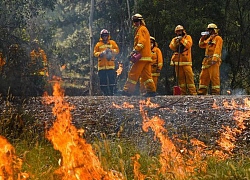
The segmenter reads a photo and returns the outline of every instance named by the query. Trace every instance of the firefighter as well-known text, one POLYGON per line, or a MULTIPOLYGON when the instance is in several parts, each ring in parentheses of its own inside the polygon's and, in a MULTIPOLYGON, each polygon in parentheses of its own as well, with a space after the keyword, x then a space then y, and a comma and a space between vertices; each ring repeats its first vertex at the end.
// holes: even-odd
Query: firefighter
POLYGON ((199 47, 205 49, 205 56, 202 63, 202 69, 200 75, 199 87, 198 92, 199 95, 206 95, 208 92, 208 88, 211 82, 211 94, 214 95, 219 95, 220 93, 220 70, 219 70, 221 63, 221 54, 223 43, 223 39, 218 34, 219 29, 218 29, 216 24, 212 23, 207 25, 207 31, 202 33, 202 35, 199 41, 199 47))
POLYGON ((177 25, 175 29, 176 38, 175 36, 169 44, 169 48, 174 51, 173 55, 172 56, 170 64, 171 66, 175 66, 175 71, 177 79, 178 80, 181 91, 181 95, 197 95, 196 88, 194 82, 194 76, 192 68, 192 61, 191 48, 193 43, 192 41, 192 37, 186 33, 185 28, 181 25, 177 25))
POLYGON ((116 80, 115 61, 115 57, 119 52, 119 48, 117 44, 114 40, 111 40, 111 37, 109 31, 105 29, 102 29, 100 33, 100 38, 94 48, 94 56, 98 58, 98 73, 100 84, 100 88, 104 96, 109 96, 107 95, 113 96, 116 85, 116 80))
POLYGON ((133 51, 131 52, 130 57, 136 57, 138 58, 135 62, 134 60, 130 63, 133 63, 130 70, 129 69, 128 77, 123 89, 122 95, 129 96, 130 96, 134 93, 136 85, 139 79, 140 78, 146 89, 146 94, 143 95, 147 97, 152 97, 156 95, 156 89, 151 73, 151 64, 152 60, 151 56, 150 39, 150 35, 143 18, 141 14, 136 14, 132 16, 132 18, 133 24, 135 28, 134 41, 133 51), (136 56, 139 55, 141 56, 136 56))
MULTIPOLYGON (((163 66, 163 58, 161 50, 158 47, 158 45, 154 37, 150 36, 151 50, 152 59, 151 70, 152 79, 153 79, 156 89, 157 90, 158 79, 160 75, 160 72, 163 66)), ((145 87, 141 82, 140 84, 140 89, 141 93, 145 92, 145 87)))
POLYGON ((4 58, 2 49, 0 49, 0 71, 2 74, 3 67, 6 63, 5 58, 4 58))
POLYGON ((31 67, 34 72, 33 71, 33 75, 48 76, 48 64, 47 57, 44 50, 39 47, 39 43, 38 40, 35 39, 31 44, 33 50, 30 53, 31 63, 31 67))

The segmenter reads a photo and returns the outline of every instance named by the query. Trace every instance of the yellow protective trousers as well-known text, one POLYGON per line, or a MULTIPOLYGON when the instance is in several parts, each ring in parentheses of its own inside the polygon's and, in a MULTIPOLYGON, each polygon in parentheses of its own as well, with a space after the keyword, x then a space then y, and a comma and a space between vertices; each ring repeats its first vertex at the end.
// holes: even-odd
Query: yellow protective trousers
MULTIPOLYGON (((151 72, 152 78, 153 79, 155 86, 157 92, 158 77, 159 79, 160 74, 161 73, 157 71, 157 66, 151 66, 152 74, 151 72)), ((140 92, 141 94, 146 93, 146 89, 143 83, 141 77, 140 80, 140 92)))
POLYGON ((200 78, 198 94, 201 95, 205 95, 208 93, 208 89, 211 81, 212 88, 211 89, 211 94, 214 95, 220 95, 220 70, 219 72, 220 63, 217 62, 216 64, 210 66, 210 67, 202 69, 201 73, 200 74, 200 78))
POLYGON ((181 95, 197 95, 196 88, 194 82, 194 75, 192 70, 192 66, 179 66, 179 68, 178 70, 178 66, 175 66, 176 77, 178 77, 179 85, 181 89, 181 95), (179 74, 178 72, 179 71, 179 74))
POLYGON ((128 74, 128 78, 125 84, 123 89, 124 91, 130 93, 128 94, 133 94, 135 90, 136 85, 140 77, 142 79, 140 80, 144 85, 146 89, 146 92, 156 92, 155 84, 154 83, 151 74, 151 62, 147 61, 141 61, 141 60, 133 64, 128 74))

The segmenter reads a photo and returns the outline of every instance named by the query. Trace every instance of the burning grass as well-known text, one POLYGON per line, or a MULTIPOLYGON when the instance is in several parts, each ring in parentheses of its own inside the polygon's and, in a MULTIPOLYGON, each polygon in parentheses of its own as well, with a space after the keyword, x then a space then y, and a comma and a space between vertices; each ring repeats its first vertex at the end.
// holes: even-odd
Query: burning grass
MULTIPOLYGON (((249 157, 244 154, 235 153, 235 145, 239 136, 244 132, 247 127, 244 122, 249 119, 249 104, 246 98, 243 105, 232 102, 220 105, 215 102, 211 104, 215 111, 222 109, 230 112, 234 116, 233 120, 236 122, 233 128, 228 126, 221 127, 221 131, 216 141, 217 147, 205 143, 191 136, 180 134, 171 135, 166 127, 166 123, 159 115, 154 113, 150 115, 147 113, 152 113, 151 109, 162 109, 176 112, 181 111, 176 108, 168 106, 164 107, 150 101, 150 99, 140 101, 139 106, 139 114, 142 118, 142 124, 135 124, 141 129, 140 136, 136 137, 123 136, 125 126, 124 123, 118 123, 120 127, 116 133, 111 136, 99 132, 99 136, 94 136, 94 140, 89 141, 83 138, 87 136, 84 129, 77 128, 72 121, 71 111, 75 108, 65 100, 63 93, 58 83, 54 87, 54 93, 53 97, 47 97, 46 102, 54 104, 53 111, 55 121, 51 126, 47 127, 47 125, 36 120, 32 115, 21 110, 16 111, 14 106, 10 102, 6 104, 5 110, 2 114, 1 124, 5 127, 1 129, 1 134, 11 140, 13 147, 5 140, 0 141, 6 144, 0 147, 11 147, 9 148, 3 148, 3 155, 0 160, 1 168, 5 173, 0 174, 0 179, 6 179, 9 177, 16 177, 16 179, 51 179, 57 180, 68 179, 72 180, 77 179, 105 179, 110 180, 117 179, 133 179, 137 180, 152 179, 225 179, 249 179, 249 157), (22 162, 22 167, 16 168, 11 164, 6 164, 6 156, 12 159, 18 157, 22 162), (13 157, 8 155, 13 153, 13 157)), ((130 103, 124 103, 120 104, 112 102, 110 109, 128 109, 131 111, 138 107, 130 103)), ((199 110, 185 107, 183 112, 193 114, 199 110)))

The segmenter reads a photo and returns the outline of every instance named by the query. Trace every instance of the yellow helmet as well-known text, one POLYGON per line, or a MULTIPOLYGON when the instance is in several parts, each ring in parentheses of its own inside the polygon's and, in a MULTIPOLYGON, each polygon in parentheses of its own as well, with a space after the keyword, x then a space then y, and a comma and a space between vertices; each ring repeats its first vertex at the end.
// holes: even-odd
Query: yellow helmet
POLYGON ((181 25, 177 25, 175 29, 175 34, 176 32, 176 31, 180 30, 184 30, 184 27, 181 25))
POLYGON ((207 29, 218 29, 216 24, 212 23, 210 23, 209 25, 208 23, 207 29))
POLYGON ((143 20, 143 19, 142 15, 137 13, 138 14, 136 14, 132 16, 132 20, 143 20))
POLYGON ((212 23, 210 23, 209 25, 208 23, 207 29, 213 29, 216 34, 218 34, 219 29, 218 28, 216 24, 212 23))

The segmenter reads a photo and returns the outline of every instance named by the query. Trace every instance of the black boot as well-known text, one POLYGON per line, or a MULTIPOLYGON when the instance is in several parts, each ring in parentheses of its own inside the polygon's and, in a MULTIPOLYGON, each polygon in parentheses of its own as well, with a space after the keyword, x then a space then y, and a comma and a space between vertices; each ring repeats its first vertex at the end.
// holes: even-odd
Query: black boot
POLYGON ((157 95, 156 92, 148 92, 142 96, 146 97, 155 97, 157 95))

